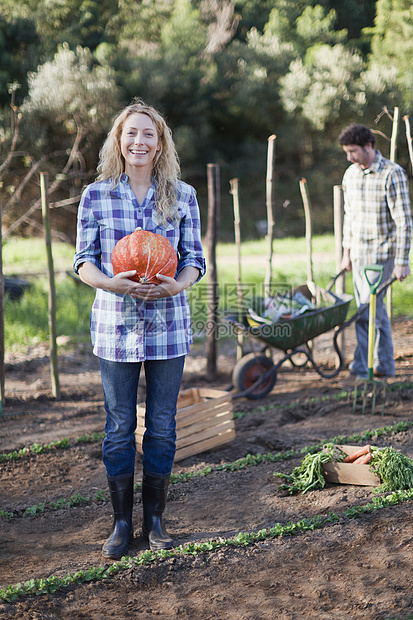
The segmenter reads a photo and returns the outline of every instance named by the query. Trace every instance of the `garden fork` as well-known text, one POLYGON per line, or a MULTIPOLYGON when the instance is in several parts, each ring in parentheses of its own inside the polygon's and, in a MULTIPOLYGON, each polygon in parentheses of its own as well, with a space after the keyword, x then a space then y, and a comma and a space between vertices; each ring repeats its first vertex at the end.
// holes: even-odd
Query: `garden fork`
POLYGON ((385 414, 384 413, 386 388, 386 382, 374 379, 374 371, 373 367, 374 361, 375 330, 376 318, 376 305, 377 289, 383 277, 383 265, 369 265, 364 268, 364 273, 368 283, 370 291, 369 316, 368 337, 368 379, 356 378, 354 390, 353 411, 355 410, 356 406, 358 391, 358 385, 361 384, 362 388, 361 394, 362 398, 362 414, 365 413, 368 398, 371 398, 372 406, 371 414, 374 415, 377 396, 381 394, 382 402, 381 415, 385 414), (379 272, 379 277, 375 282, 371 282, 367 272, 379 272))

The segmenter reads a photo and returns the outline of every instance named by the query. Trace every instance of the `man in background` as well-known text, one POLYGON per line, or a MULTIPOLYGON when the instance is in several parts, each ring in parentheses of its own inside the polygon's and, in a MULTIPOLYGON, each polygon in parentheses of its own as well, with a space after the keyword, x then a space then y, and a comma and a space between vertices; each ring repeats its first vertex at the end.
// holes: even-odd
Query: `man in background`
MULTIPOLYGON (((412 223, 407 176, 403 168, 387 159, 375 148, 375 137, 367 126, 359 124, 352 124, 344 129, 339 136, 339 141, 351 164, 344 174, 343 180, 344 202, 343 251, 342 268, 352 272, 355 298, 358 306, 369 302, 370 290, 364 271, 366 265, 383 265, 382 283, 396 277, 400 282, 410 274, 409 258, 412 230, 412 223)), ((395 375, 395 367, 391 327, 384 300, 384 294, 377 297, 376 316, 376 335, 374 355, 374 375, 380 377, 390 377, 395 375)), ((357 345, 353 360, 350 365, 350 373, 362 378, 368 378, 368 327, 369 315, 367 310, 356 323, 357 345)), ((374 283, 380 274, 376 272, 368 272, 369 282, 374 283)))

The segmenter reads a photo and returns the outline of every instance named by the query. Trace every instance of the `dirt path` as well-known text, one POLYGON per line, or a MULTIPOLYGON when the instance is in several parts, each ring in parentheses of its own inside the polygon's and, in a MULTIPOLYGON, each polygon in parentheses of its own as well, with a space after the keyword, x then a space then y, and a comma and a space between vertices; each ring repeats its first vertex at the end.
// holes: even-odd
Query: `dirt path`
MULTIPOLYGON (((21 596, 12 601, 0 600, 0 618, 71 618, 76 619, 133 618, 268 619, 284 620, 361 618, 406 620, 413 611, 413 589, 411 576, 413 532, 411 501, 351 518, 346 512, 350 507, 363 506, 374 499, 373 487, 333 485, 298 496, 285 494, 273 472, 289 473, 301 460, 301 456, 237 468, 222 467, 250 455, 283 452, 321 442, 340 434, 349 435, 412 420, 413 322, 398 321, 394 328, 397 357, 397 377, 389 383, 384 416, 354 413, 351 400, 352 386, 347 370, 334 379, 326 381, 309 368, 294 369, 284 364, 272 393, 260 401, 234 399, 236 438, 231 443, 175 463, 174 473, 192 476, 189 481, 170 484, 166 523, 177 545, 219 542, 215 551, 198 550, 196 555, 182 554, 142 565, 132 562, 110 578, 77 584, 38 596, 21 596), (332 512, 337 518, 317 529, 255 541, 242 546, 226 545, 221 541, 236 537, 241 532, 252 534, 308 519, 326 520, 332 512)), ((4 511, 0 531, 0 588, 34 579, 62 578, 93 567, 108 568, 113 564, 101 557, 101 547, 109 532, 111 519, 99 439, 90 435, 102 433, 104 424, 103 400, 97 363, 86 346, 59 358, 63 399, 58 403, 51 398, 48 359, 44 350, 27 351, 23 357, 8 357, 6 371, 6 408, 0 423, 0 452, 4 454, 35 444, 45 445, 68 437, 68 445, 0 462, 0 510, 4 511)), ((196 346, 187 361, 183 387, 209 385, 205 379, 205 353, 196 346)), ((374 445, 395 447, 413 459, 413 427, 404 430, 372 438, 374 445)), ((217 380, 211 385, 221 390, 230 384, 235 352, 231 342, 220 349, 217 380)), ((138 560, 147 547, 140 534, 141 503, 139 490, 135 491, 135 539, 130 549, 131 559, 138 560)), ((317 341, 317 356, 332 365, 331 336, 317 341)), ((142 471, 139 457, 136 466, 136 482, 140 481, 142 471)), ((348 345, 350 352, 354 336, 349 332, 348 345)))

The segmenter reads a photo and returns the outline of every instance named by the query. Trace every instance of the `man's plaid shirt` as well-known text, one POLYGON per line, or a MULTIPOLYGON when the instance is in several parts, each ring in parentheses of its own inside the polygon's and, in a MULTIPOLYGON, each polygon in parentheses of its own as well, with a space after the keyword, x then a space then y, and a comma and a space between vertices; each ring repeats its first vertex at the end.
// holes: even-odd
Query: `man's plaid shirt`
MULTIPOLYGON (((73 270, 77 273, 79 266, 86 261, 92 262, 108 276, 113 276, 111 253, 117 241, 131 233, 138 227, 151 232, 161 234, 169 239, 178 254, 177 275, 185 266, 192 266, 199 269, 201 278, 205 271, 205 262, 201 245, 200 218, 195 190, 186 183, 179 182, 177 204, 179 219, 177 224, 161 224, 157 222, 154 198, 154 184, 150 189, 143 204, 139 205, 124 174, 116 187, 112 190, 110 181, 94 182, 83 191, 78 213, 77 244, 73 270)), ((186 292, 158 300, 146 302, 123 295, 97 289, 90 322, 93 350, 96 356, 112 361, 131 362, 179 357, 186 354, 192 341, 190 309, 186 292)))
POLYGON ((351 260, 360 262, 360 264, 380 264, 393 257, 396 265, 408 265, 412 231, 412 221, 407 178, 405 171, 397 164, 383 157, 380 152, 376 150, 376 157, 370 168, 364 170, 354 163, 348 168, 343 177, 344 205, 345 212, 343 234, 343 247, 349 249, 351 260))

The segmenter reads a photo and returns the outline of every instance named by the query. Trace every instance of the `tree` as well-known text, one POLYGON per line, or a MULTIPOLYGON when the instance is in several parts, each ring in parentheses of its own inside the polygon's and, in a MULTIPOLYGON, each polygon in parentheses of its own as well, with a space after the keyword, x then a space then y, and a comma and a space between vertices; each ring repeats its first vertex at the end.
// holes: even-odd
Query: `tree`
POLYGON ((114 32, 116 41, 129 46, 133 41, 135 50, 146 43, 151 44, 151 48, 159 43, 162 29, 170 18, 174 8, 175 0, 122 0, 117 7, 117 11, 108 25, 108 32, 110 35, 114 32))
POLYGON ((256 205, 266 159, 267 136, 277 133, 277 173, 290 183, 294 176, 327 166, 325 152, 336 143, 337 125, 363 117, 364 122, 372 122, 383 106, 399 105, 401 87, 408 98, 411 73, 408 65, 411 15, 407 15, 404 0, 382 0, 374 31, 361 30, 374 24, 375 0, 121 0, 19 0, 2 0, 2 21, 0 25, 0 104, 8 104, 12 92, 14 108, 0 108, 0 154, 4 156, 3 204, 13 202, 14 221, 25 214, 38 192, 35 182, 38 162, 46 162, 51 180, 63 170, 68 170, 56 191, 56 200, 76 196, 81 183, 94 174, 100 145, 114 111, 139 96, 162 111, 171 126, 180 156, 184 178, 203 188, 206 162, 220 162, 223 185, 227 176, 243 178, 243 192, 248 186, 252 205, 256 205), (374 54, 368 59, 372 39, 375 43, 374 54), (392 39, 387 31, 386 20, 391 25, 392 39))
POLYGON ((19 18, 9 21, 0 16, 0 107, 9 103, 9 84, 17 82, 22 86, 17 94, 18 102, 21 102, 27 93, 27 73, 35 68, 39 58, 37 47, 39 43, 39 39, 37 35, 34 22, 26 18, 19 18))
POLYGON ((411 0, 377 0, 377 14, 374 27, 364 31, 372 36, 372 47, 371 62, 381 67, 393 67, 397 74, 397 82, 402 91, 405 104, 410 108, 413 104, 413 72, 411 66, 411 60, 413 53, 413 12, 411 0))
POLYGON ((118 9, 118 3, 111 0, 21 0, 17 3, 12 0, 2 0, 3 13, 10 22, 16 19, 30 19, 34 24, 39 40, 39 47, 43 56, 43 61, 55 53, 57 46, 67 42, 73 50, 79 45, 94 50, 101 42, 109 40, 111 23, 117 17, 118 9))
MULTIPOLYGON (((97 150, 114 114, 120 107, 118 91, 110 68, 93 65, 91 52, 80 47, 74 53, 64 44, 56 54, 54 60, 46 63, 29 76, 29 94, 21 107, 12 110, 12 133, 2 146, 2 151, 8 154, 0 170, 3 187, 3 205, 6 216, 5 222, 8 226, 5 236, 23 227, 40 225, 34 217, 40 205, 38 193, 38 179, 40 171, 48 171, 51 179, 50 196, 56 206, 70 207, 77 203, 82 184, 93 174, 97 150)), ((63 238, 70 239, 66 232, 68 228, 66 218, 60 217, 60 234, 63 238)))
POLYGON ((32 118, 38 116, 46 116, 54 122, 63 123, 67 132, 72 133, 75 122, 86 133, 91 131, 100 132, 103 128, 107 128, 114 111, 119 105, 119 96, 115 83, 113 71, 110 67, 95 64, 91 53, 88 48, 77 47, 76 51, 70 50, 68 44, 63 44, 58 50, 54 57, 53 61, 49 61, 40 66, 37 71, 29 74, 29 95, 22 106, 22 112, 30 114, 32 118))
POLYGON ((330 10, 326 16, 323 6, 317 5, 313 7, 306 7, 303 12, 296 20, 296 30, 298 45, 302 50, 325 44, 334 45, 340 43, 344 43, 347 39, 347 30, 335 30, 335 25, 337 21, 337 15, 334 9, 330 10))
MULTIPOLYGON (((301 114, 318 132, 335 125, 338 119, 343 124, 366 113, 367 106, 372 107, 373 99, 385 95, 387 100, 391 99, 395 89, 394 72, 388 70, 378 74, 377 67, 372 65, 369 71, 361 56, 348 50, 341 45, 330 46, 326 45, 315 49, 308 64, 299 59, 291 63, 289 72, 281 81, 281 95, 285 108, 295 116, 301 114)), ((371 115, 376 113, 381 106, 372 110, 371 115)))
POLYGON ((317 4, 323 6, 326 11, 334 10, 337 16, 336 28, 339 30, 345 29, 348 33, 348 38, 357 45, 361 44, 360 37, 363 28, 373 25, 376 12, 376 0, 317 0, 317 4))

